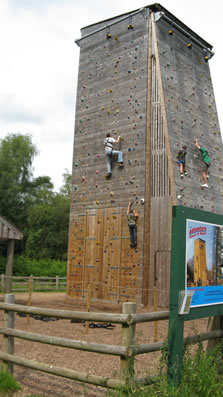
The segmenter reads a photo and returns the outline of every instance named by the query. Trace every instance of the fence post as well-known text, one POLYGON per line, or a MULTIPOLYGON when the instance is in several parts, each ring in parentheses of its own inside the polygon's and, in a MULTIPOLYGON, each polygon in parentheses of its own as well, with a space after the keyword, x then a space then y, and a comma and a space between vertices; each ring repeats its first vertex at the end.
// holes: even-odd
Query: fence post
POLYGON ((59 288, 59 277, 57 274, 56 279, 56 290, 60 289, 59 288))
MULTIPOLYGON (((33 277, 34 276, 30 275, 29 280, 29 286, 28 297, 28 301, 27 305, 30 306, 31 306, 32 298, 33 282, 33 277)), ((26 318, 27 320, 27 324, 30 324, 30 314, 27 314, 26 318)))
POLYGON ((3 294, 4 290, 4 274, 1 274, 1 291, 3 294))
MULTIPOLYGON (((135 324, 130 325, 126 324, 122 324, 122 344, 126 347, 130 348, 135 345, 135 328, 136 328, 135 324)), ((122 378, 126 379, 134 375, 134 355, 131 355, 131 356, 127 358, 122 356, 120 358, 120 374, 122 378)), ((125 314, 135 314, 136 312, 136 303, 130 302, 125 302, 127 303, 123 303, 123 308, 122 313, 125 314)))
MULTIPOLYGON (((4 335, 3 338, 3 352, 9 354, 14 354, 14 337, 4 335)), ((14 312, 10 312, 6 309, 4 312, 4 327, 7 328, 14 328, 14 312)), ((2 366, 3 371, 5 371, 12 375, 13 375, 13 363, 5 361, 3 361, 2 366)), ((14 303, 15 301, 15 295, 13 294, 6 294, 5 297, 4 302, 7 303, 14 303)))
POLYGON ((5 279, 5 293, 9 293, 11 292, 12 284, 12 279, 13 265, 14 247, 14 240, 8 240, 7 258, 6 265, 5 274, 6 278, 5 279))

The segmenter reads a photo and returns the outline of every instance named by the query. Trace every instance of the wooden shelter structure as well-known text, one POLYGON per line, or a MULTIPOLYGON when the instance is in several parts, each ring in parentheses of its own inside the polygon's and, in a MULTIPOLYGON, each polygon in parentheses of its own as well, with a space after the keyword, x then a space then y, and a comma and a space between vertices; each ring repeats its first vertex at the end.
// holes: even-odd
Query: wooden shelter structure
POLYGON ((23 234, 17 229, 13 226, 5 219, 1 216, 0 217, 0 240, 7 240, 8 242, 7 257, 5 274, 6 278, 5 285, 5 293, 7 293, 11 292, 11 279, 13 271, 13 267, 14 245, 14 241, 16 240, 20 240, 23 238, 23 234))
POLYGON ((218 213, 223 213, 222 155, 222 143, 208 60, 213 56, 212 46, 158 3, 83 28, 81 38, 75 42, 80 46, 79 70, 76 107, 72 184, 73 188, 70 213, 69 247, 67 279, 67 295, 86 298, 89 284, 95 299, 108 300, 116 302, 129 300, 147 305, 152 303, 154 290, 158 291, 158 305, 163 306, 168 305, 171 241, 172 205, 179 204, 218 213), (111 180, 105 179, 106 165, 103 141, 108 132, 115 138, 121 135, 120 149, 124 155, 124 169, 119 169, 115 160, 113 164, 111 180), (138 249, 130 249, 126 210, 131 199, 139 213, 138 226, 138 249), (201 188, 203 163, 199 152, 194 143, 195 138, 209 151, 211 159, 211 172, 208 189, 201 188), (187 176, 180 177, 176 156, 183 145, 187 145, 187 176))

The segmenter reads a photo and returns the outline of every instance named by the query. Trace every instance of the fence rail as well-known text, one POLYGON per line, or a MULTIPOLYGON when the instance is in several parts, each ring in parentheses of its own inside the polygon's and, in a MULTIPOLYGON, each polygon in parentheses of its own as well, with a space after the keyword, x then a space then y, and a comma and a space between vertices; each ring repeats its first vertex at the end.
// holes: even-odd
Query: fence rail
POLYGON ((49 277, 41 276, 43 277, 31 276, 16 276, 8 277, 1 273, 0 284, 0 292, 4 293, 5 289, 6 279, 10 277, 12 287, 11 290, 13 292, 28 292, 31 287, 31 291, 39 291, 37 292, 46 291, 57 291, 57 292, 66 290, 66 277, 54 276, 56 277, 49 277))
MULTIPOLYGON (((139 323, 161 320, 167 320, 169 317, 169 311, 165 311, 150 313, 136 314, 136 304, 129 302, 123 304, 123 312, 119 314, 115 313, 89 312, 75 312, 64 310, 48 309, 14 304, 14 294, 7 294, 5 297, 5 303, 0 303, 0 310, 4 310, 4 327, 0 328, 0 332, 3 336, 3 350, 0 354, 0 359, 3 360, 3 368, 13 374, 13 364, 15 364, 78 381, 94 384, 113 389, 117 389, 126 385, 127 378, 134 376, 134 357, 137 355, 163 350, 164 346, 164 342, 137 345, 135 338, 136 324, 139 323), (50 365, 32 360, 19 357, 14 355, 14 338, 18 338, 31 341, 68 348, 82 350, 94 353, 98 353, 112 355, 120 357, 120 375, 119 379, 110 378, 50 365), (18 330, 14 326, 14 313, 24 312, 28 315, 35 314, 63 319, 103 322, 108 322, 122 325, 122 341, 121 345, 113 345, 101 344, 63 338, 54 336, 50 336, 18 330)), ((215 339, 223 336, 223 330, 216 330, 184 338, 184 342, 188 344, 195 343, 206 340, 215 339)), ((146 377, 134 380, 141 385, 149 385, 154 381, 154 377, 146 377)))

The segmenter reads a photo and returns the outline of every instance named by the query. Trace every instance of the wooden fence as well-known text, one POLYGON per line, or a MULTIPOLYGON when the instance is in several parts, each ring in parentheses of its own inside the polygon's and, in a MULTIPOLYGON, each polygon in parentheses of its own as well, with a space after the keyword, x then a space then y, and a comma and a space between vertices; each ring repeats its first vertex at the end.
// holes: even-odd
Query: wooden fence
MULTIPOLYGON (((39 291, 37 292, 46 291, 57 291, 57 292, 66 290, 66 277, 60 277, 58 276, 52 277, 20 276, 10 276, 12 286, 11 291, 14 292, 28 292, 30 289, 30 285, 32 291, 39 291)), ((1 273, 0 286, 0 292, 4 293, 5 289, 5 284, 7 276, 1 273)))
MULTIPOLYGON (((136 314, 136 304, 129 302, 123 304, 123 312, 120 314, 113 313, 89 312, 79 312, 41 308, 14 304, 14 294, 6 294, 4 303, 0 303, 0 310, 4 310, 4 327, 0 328, 0 332, 3 336, 3 349, 0 353, 0 359, 3 360, 3 368, 12 374, 13 372, 13 364, 19 365, 55 375, 78 381, 113 389, 117 389, 125 386, 128 379, 134 375, 134 357, 137 355, 163 350, 164 346, 164 342, 160 342, 149 344, 136 344, 135 336, 136 324, 154 321, 168 320, 169 316, 169 311, 151 312, 140 314, 136 314), (73 370, 66 368, 54 366, 32 360, 27 359, 14 355, 14 338, 18 338, 22 339, 46 344, 91 352, 117 356, 120 356, 120 379, 110 378, 73 370), (62 319, 90 321, 97 322, 107 322, 122 325, 122 345, 113 345, 94 343, 57 337, 22 331, 14 328, 14 313, 21 313, 40 315, 62 319)), ((185 338, 185 343, 189 344, 222 337, 223 333, 221 330, 217 330, 195 335, 185 338)), ((135 382, 141 385, 149 385, 154 381, 154 377, 145 377, 140 379, 135 379, 135 382)))

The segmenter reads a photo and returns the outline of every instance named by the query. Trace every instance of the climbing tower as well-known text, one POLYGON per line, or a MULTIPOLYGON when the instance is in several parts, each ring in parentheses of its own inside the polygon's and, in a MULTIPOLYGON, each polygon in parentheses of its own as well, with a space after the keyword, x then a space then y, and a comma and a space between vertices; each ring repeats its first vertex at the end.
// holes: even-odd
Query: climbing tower
POLYGON ((205 286, 207 285, 207 277, 206 256, 206 243, 203 239, 197 238, 194 242, 194 285, 196 286, 200 285, 205 286))
POLYGON ((158 291, 158 305, 163 306, 168 305, 171 243, 171 229, 172 205, 179 204, 218 213, 223 211, 222 158, 222 144, 209 66, 209 61, 213 54, 211 45, 199 36, 158 3, 83 28, 81 38, 75 42, 80 48, 75 128, 69 239, 69 253, 67 279, 67 295, 86 299, 90 287, 92 298, 107 301, 117 302, 129 300, 152 305, 154 290, 158 291), (124 169, 118 169, 117 161, 113 161, 112 176, 110 180, 105 179, 106 165, 103 140, 108 132, 115 138, 122 137, 119 149, 124 153, 124 169), (139 214, 138 223, 138 242, 137 249, 130 248, 130 243, 126 212, 128 204, 132 199, 139 214), (193 143, 196 137, 201 146, 208 149, 211 159, 209 188, 201 189, 203 164, 198 150, 193 143), (176 156, 182 145, 187 145, 187 176, 180 177, 176 156))

